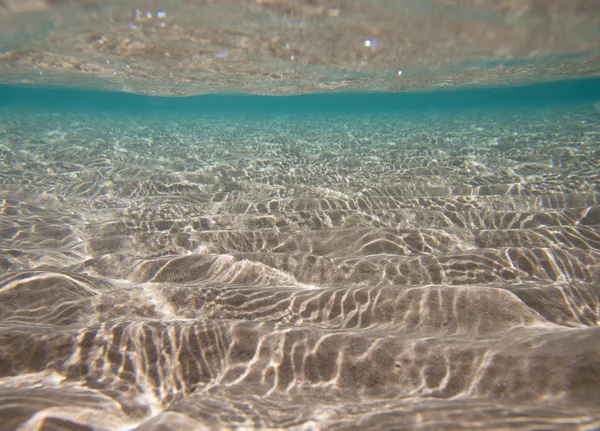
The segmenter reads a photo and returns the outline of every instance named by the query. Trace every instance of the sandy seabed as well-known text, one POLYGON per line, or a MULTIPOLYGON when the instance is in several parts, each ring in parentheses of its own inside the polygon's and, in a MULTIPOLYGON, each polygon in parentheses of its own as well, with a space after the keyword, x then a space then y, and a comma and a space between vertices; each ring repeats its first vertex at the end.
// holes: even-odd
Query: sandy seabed
POLYGON ((590 107, 567 107, 516 112, 361 116, 243 118, 143 117, 101 114, 1 112, 0 124, 0 430, 143 430, 292 429, 296 430, 597 429, 600 425, 600 336, 599 330, 600 226, 600 116, 590 107))

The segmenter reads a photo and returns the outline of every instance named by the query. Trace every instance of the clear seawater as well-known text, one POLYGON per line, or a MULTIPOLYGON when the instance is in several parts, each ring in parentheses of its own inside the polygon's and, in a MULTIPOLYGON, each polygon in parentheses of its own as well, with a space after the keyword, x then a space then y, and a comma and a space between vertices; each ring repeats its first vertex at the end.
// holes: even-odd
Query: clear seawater
POLYGON ((398 93, 342 93, 276 97, 233 94, 172 98, 58 87, 0 86, 0 430, 174 430, 271 429, 315 430, 600 429, 600 184, 600 80, 593 78, 521 86, 398 93))

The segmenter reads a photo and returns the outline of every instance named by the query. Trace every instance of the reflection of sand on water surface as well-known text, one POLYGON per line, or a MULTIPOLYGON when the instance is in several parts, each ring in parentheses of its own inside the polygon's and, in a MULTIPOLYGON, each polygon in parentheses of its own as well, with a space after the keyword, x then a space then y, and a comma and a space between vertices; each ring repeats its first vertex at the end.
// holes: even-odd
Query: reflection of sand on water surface
POLYGON ((588 0, 509 0, 414 0, 398 2, 345 0, 279 0, 207 2, 160 1, 150 0, 143 3, 124 1, 3 0, 0 4, 0 83, 34 83, 103 88, 136 93, 174 95, 234 92, 269 94, 299 94, 317 91, 401 91, 462 85, 499 85, 507 83, 599 76, 597 29, 600 23, 600 7, 588 0))

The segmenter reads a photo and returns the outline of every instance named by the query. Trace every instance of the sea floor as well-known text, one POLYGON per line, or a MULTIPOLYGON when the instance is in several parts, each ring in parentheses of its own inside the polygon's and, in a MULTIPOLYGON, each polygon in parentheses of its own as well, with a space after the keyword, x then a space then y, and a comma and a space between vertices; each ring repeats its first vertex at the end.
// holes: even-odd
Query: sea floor
POLYGON ((591 106, 563 105, 525 110, 375 115, 257 116, 130 115, 102 113, 3 111, 0 115, 0 430, 33 429, 106 430, 292 429, 297 430, 599 429, 600 421, 600 340, 599 319, 600 269, 600 116, 591 106))

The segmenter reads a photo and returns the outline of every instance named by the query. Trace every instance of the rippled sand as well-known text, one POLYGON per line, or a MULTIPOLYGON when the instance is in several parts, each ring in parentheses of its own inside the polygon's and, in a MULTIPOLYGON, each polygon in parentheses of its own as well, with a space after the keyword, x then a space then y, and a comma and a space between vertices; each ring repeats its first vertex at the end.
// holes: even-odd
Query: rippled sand
POLYGON ((0 429, 143 430, 252 429, 340 430, 535 429, 597 429, 600 425, 600 334, 599 330, 600 222, 599 160, 600 116, 589 107, 448 115, 250 119, 184 118, 2 112, 0 121, 0 369, 0 429))

